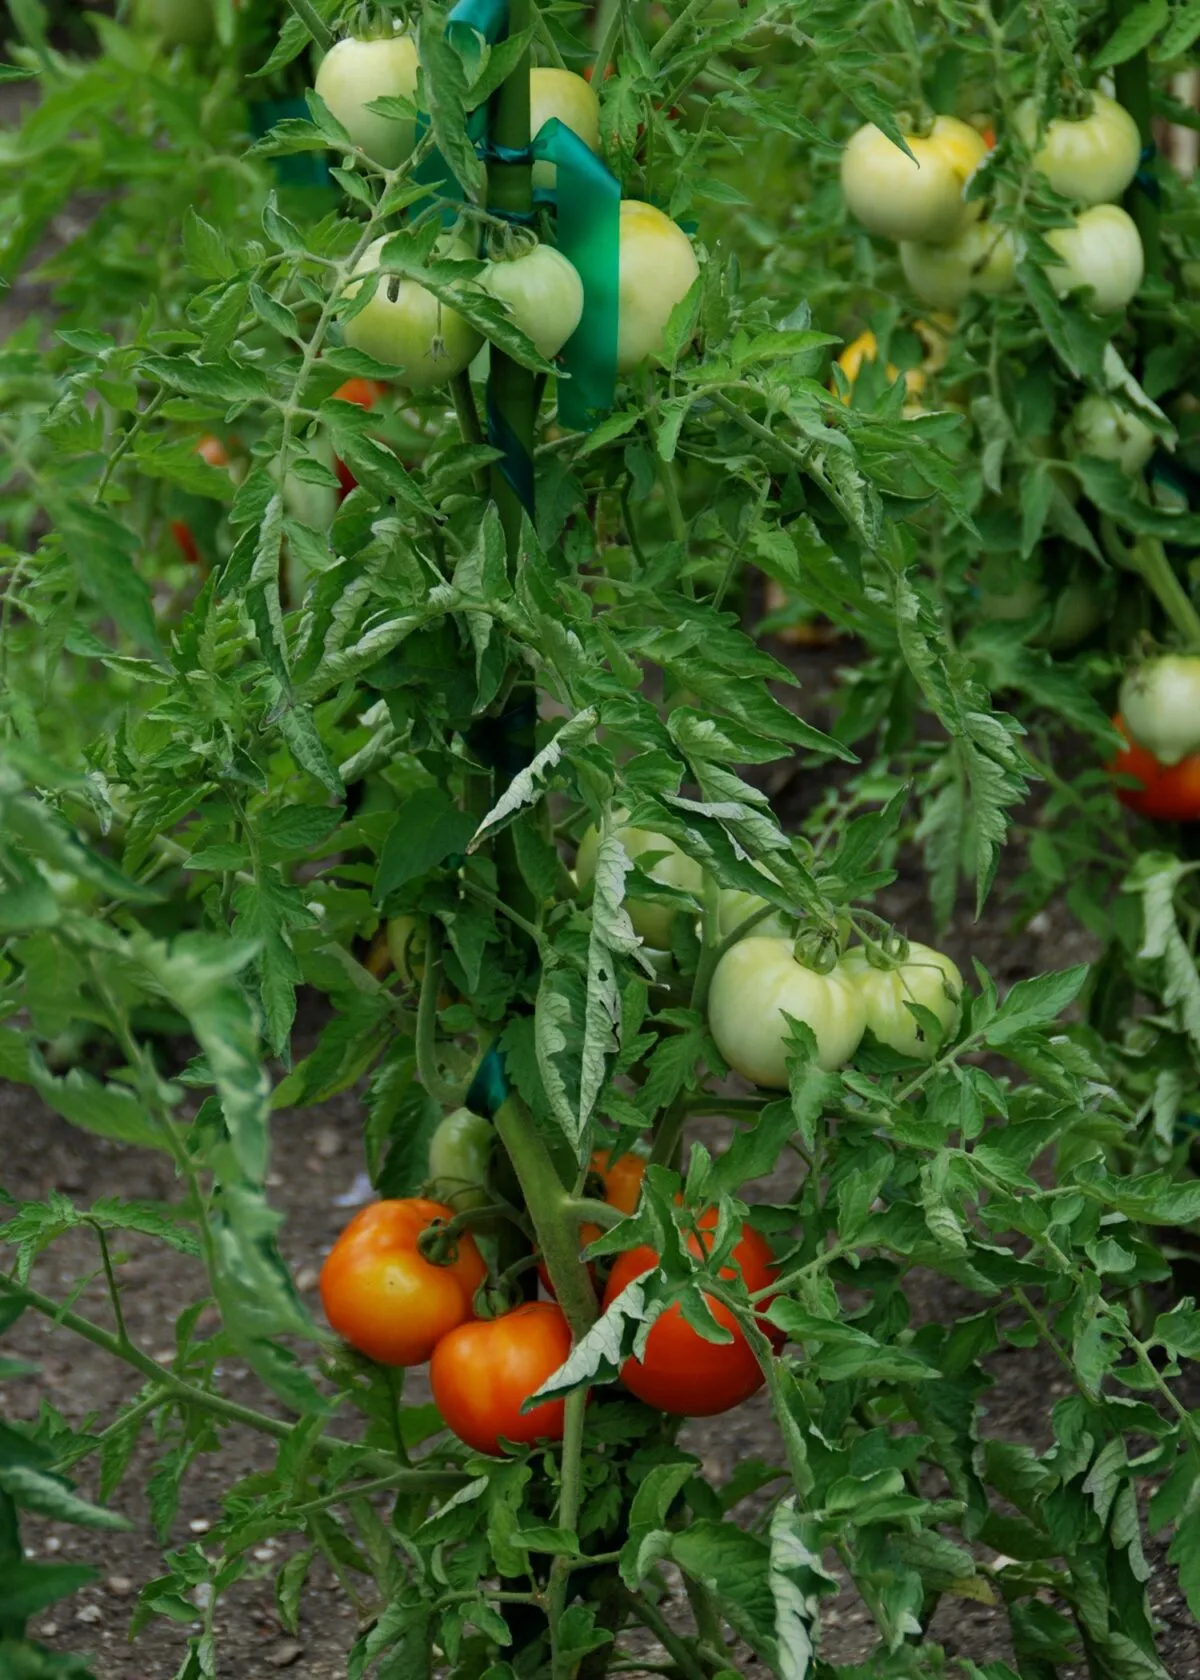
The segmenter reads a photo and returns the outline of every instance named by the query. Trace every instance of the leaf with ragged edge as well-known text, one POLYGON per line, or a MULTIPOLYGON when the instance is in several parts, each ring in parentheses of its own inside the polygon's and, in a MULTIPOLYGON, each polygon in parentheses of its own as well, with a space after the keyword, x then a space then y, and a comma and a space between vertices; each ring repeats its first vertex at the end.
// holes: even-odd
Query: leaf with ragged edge
POLYGON ((1178 1009, 1180 1023, 1194 1044, 1200 1045, 1200 978, 1192 952, 1178 925, 1175 902, 1184 866, 1168 854, 1146 853, 1123 885, 1123 890, 1140 896, 1143 916, 1143 937, 1139 956, 1162 964, 1163 998, 1167 1006, 1178 1009))
POLYGON ((819 1624, 821 1595, 836 1591, 838 1584, 821 1563, 822 1546, 814 1523, 797 1509, 794 1495, 786 1497, 773 1510, 769 1528, 769 1584, 775 1608, 774 1627, 780 1680, 807 1680, 815 1661, 819 1624))
MULTIPOLYGON (((609 1060, 621 1050, 622 1008, 616 956, 641 957, 641 944, 624 905, 624 880, 632 866, 612 825, 611 810, 605 816, 595 867, 592 925, 589 938, 587 987, 580 1075, 579 1104, 574 1141, 581 1141, 606 1078, 609 1060)), ((642 959, 648 974, 654 974, 648 960, 642 959)))
POLYGON ((422 10, 419 35, 420 46, 422 107, 428 112, 435 142, 454 174, 470 196, 478 200, 484 188, 485 173, 466 132, 470 93, 467 74, 461 59, 447 37, 445 12, 427 3, 422 10))
POLYGON ((474 852, 487 839, 492 837, 508 824, 522 807, 534 804, 544 795, 549 774, 558 766, 567 751, 591 739, 599 721, 597 712, 589 706, 566 721, 547 745, 538 752, 528 765, 513 778, 505 792, 476 828, 467 850, 474 852))

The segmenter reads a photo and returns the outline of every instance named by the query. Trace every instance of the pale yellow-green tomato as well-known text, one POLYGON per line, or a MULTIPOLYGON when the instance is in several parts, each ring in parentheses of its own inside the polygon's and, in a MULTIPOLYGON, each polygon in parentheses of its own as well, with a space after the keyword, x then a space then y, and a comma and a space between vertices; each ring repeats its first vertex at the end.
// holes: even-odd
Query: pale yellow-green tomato
POLYGON ((943 245, 902 242, 899 248, 901 266, 912 290, 921 301, 939 308, 955 308, 972 292, 994 295, 1007 291, 1013 285, 1016 258, 1015 243, 1010 231, 985 221, 979 221, 970 225, 954 239, 943 245))
POLYGON ((531 340, 541 356, 552 359, 577 329, 584 307, 583 283, 577 271, 561 251, 541 242, 523 254, 489 263, 478 281, 482 288, 508 306, 511 321, 531 340))
MULTIPOLYGON (((760 910, 768 907, 768 901, 759 895, 739 889, 721 889, 718 898, 717 920, 719 937, 723 940, 731 935, 742 922, 760 910)), ((751 929, 752 936, 789 938, 795 935, 797 920, 772 907, 771 913, 751 929)))
POLYGON ((1081 211, 1071 226, 1047 229, 1045 239, 1062 261, 1045 271, 1060 297, 1085 286, 1092 291, 1086 299, 1087 307, 1102 315, 1124 308, 1138 291, 1144 274, 1144 255, 1140 234, 1130 215, 1118 205, 1103 203, 1081 211))
POLYGON ((690 239, 676 223, 654 206, 637 200, 623 200, 620 205, 619 240, 619 308, 617 372, 628 372, 661 353, 665 329, 673 308, 683 299, 699 274, 699 265, 690 239))
MULTIPOLYGON (((384 274, 370 302, 343 326, 346 344, 396 369, 395 379, 415 393, 427 392, 445 383, 468 366, 482 342, 482 335, 455 311, 414 280, 384 274)), ((355 268, 355 276, 377 270, 388 235, 370 244, 355 268)), ((441 254, 461 261, 475 255, 468 242, 455 239, 441 254)), ((348 298, 357 294, 361 284, 353 279, 346 289, 348 298)))
POLYGON ((367 108, 373 101, 385 97, 400 97, 415 103, 419 62, 417 44, 411 35, 398 33, 388 37, 362 40, 351 36, 336 42, 320 63, 314 89, 354 142, 372 161, 393 170, 411 154, 415 141, 415 119, 386 117, 367 108))
POLYGON ((407 914, 403 914, 390 919, 387 925, 387 944, 393 967, 400 981, 406 985, 418 984, 424 975, 425 932, 420 918, 407 914))
MULTIPOLYGON (((589 82, 575 72, 551 67, 536 67, 530 70, 530 131, 534 139, 546 121, 556 118, 575 133, 594 154, 600 150, 600 109, 598 97, 589 82)), ((535 160, 532 167, 532 184, 534 188, 554 189, 557 181, 557 167, 546 160, 535 160)))
POLYGON ((1132 474, 1140 472, 1152 455, 1156 445, 1156 435, 1140 417, 1108 396, 1090 392, 1076 406, 1063 435, 1073 453, 1090 455, 1119 463, 1126 472, 1132 474))
MULTIPOLYGON (((1055 117, 1048 125, 1033 161, 1055 192, 1086 206, 1120 199, 1135 176, 1143 147, 1137 124, 1126 109, 1109 96, 1093 90, 1090 110, 1079 118, 1055 117)), ((1032 147, 1037 135, 1037 109, 1033 100, 1025 100, 1017 111, 1016 126, 1026 145, 1032 147)))
MULTIPOLYGON (((656 882, 699 896, 703 885, 703 871, 700 865, 686 855, 667 837, 635 827, 622 827, 617 830, 617 837, 628 856, 635 861, 648 852, 666 853, 648 868, 647 872, 656 882)), ((635 932, 648 946, 662 951, 670 951, 671 932, 677 913, 673 908, 631 898, 625 902, 635 932)), ((576 875, 580 885, 586 887, 594 878, 599 848, 599 832, 590 826, 581 838, 576 860, 576 875)))
POLYGON ((728 1065, 748 1079, 767 1088, 787 1089, 787 1042, 790 1032, 785 1014, 809 1026, 816 1040, 819 1066, 828 1071, 842 1066, 854 1055, 866 1026, 865 1008, 857 988, 838 966, 823 975, 795 961, 792 940, 749 935, 726 952, 714 970, 708 1001, 708 1021, 715 1043, 728 1065))
POLYGON ((944 242, 981 214, 982 204, 963 200, 965 184, 987 154, 987 145, 976 129, 952 116, 937 116, 927 136, 904 135, 912 156, 908 156, 872 123, 855 132, 842 154, 841 185, 849 212, 872 234, 900 241, 944 242))
POLYGON ((897 966, 883 969, 872 967, 863 948, 854 948, 841 958, 839 966, 843 975, 855 988, 864 1006, 866 1025, 877 1039, 901 1054, 920 1060, 932 1060, 940 1046, 924 1035, 916 1019, 906 1007, 906 1000, 930 1011, 942 1025, 942 1043, 955 1033, 961 1014, 962 977, 952 959, 928 946, 911 942, 906 960, 897 966))
POLYGON ((1200 655, 1164 655, 1132 668, 1124 677, 1119 696, 1119 709, 1131 739, 1149 751, 1162 765, 1173 766, 1200 750, 1200 655))

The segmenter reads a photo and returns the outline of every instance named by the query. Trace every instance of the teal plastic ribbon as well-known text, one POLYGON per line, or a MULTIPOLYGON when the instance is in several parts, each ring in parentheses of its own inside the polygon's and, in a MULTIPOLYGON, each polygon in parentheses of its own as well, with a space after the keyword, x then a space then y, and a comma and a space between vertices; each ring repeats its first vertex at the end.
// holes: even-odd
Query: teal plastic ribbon
POLYGON ((554 163, 557 170, 557 246, 581 275, 585 303, 579 326, 562 351, 562 365, 569 378, 558 383, 558 416, 564 426, 585 431, 593 429, 599 417, 612 408, 615 393, 618 314, 620 184, 605 165, 570 128, 554 117, 544 124, 532 144, 533 157, 554 163))
POLYGON ((502 1055, 493 1044, 486 1053, 476 1073, 466 1097, 466 1106, 473 1112, 491 1119, 507 1099, 509 1090, 502 1055))

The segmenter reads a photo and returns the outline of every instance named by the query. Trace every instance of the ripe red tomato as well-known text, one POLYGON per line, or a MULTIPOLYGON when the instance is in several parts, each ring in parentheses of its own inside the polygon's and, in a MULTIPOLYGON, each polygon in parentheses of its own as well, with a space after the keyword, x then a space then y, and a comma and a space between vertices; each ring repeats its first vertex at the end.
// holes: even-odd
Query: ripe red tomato
MULTIPOLYGON (((628 1216, 636 1212, 647 1163, 647 1158, 635 1152, 628 1152, 610 1164, 610 1151, 598 1151, 593 1153, 589 1163, 591 1171, 604 1181, 604 1202, 628 1216)), ((600 1226, 586 1222, 580 1228, 580 1249, 585 1248, 602 1234, 600 1226)), ((538 1259, 538 1274, 545 1290, 553 1299, 556 1294, 544 1260, 538 1259)), ((595 1285, 595 1269, 589 1266, 589 1272, 595 1285)))
POLYGON ((502 1454, 502 1441, 526 1444, 542 1439, 559 1440, 563 1436, 565 1401, 546 1401, 523 1413, 522 1404, 564 1363, 571 1349, 571 1333, 560 1307, 550 1302, 531 1302, 495 1319, 463 1323, 438 1341, 429 1367, 433 1397, 446 1423, 467 1445, 484 1454, 502 1454))
MULTIPOLYGON (((370 411, 387 392, 388 387, 381 381, 355 376, 345 381, 333 394, 333 399, 349 403, 370 411)), ((333 464, 341 489, 340 500, 344 500, 357 485, 357 481, 350 470, 340 458, 335 455, 333 464)))
POLYGON ((1123 718, 1117 713, 1112 722, 1129 744, 1109 763, 1110 773, 1134 778, 1142 785, 1136 788, 1118 787, 1117 796, 1122 803, 1139 814, 1155 820, 1186 822, 1200 820, 1200 753, 1188 755, 1172 766, 1164 766, 1146 749, 1131 740, 1123 718))
MULTIPOLYGON (((677 1416, 707 1416, 725 1412, 754 1394, 766 1379, 732 1312, 708 1296, 704 1297, 717 1322, 732 1332, 733 1342, 718 1344, 707 1341, 685 1322, 679 1303, 672 1304, 656 1321, 649 1335, 643 1360, 627 1359, 621 1373, 626 1388, 645 1403, 677 1416)), ((745 1225, 731 1258, 737 1262, 748 1291, 754 1293, 769 1286, 778 1275, 768 1243, 752 1226, 745 1225)), ((656 1267, 659 1255, 645 1244, 618 1256, 606 1287, 603 1304, 605 1309, 631 1281, 656 1267)), ((696 1222, 702 1232, 716 1228, 717 1209, 707 1209, 696 1222)), ((777 1349, 785 1338, 764 1320, 761 1325, 777 1349)), ((689 1237, 689 1250, 700 1258, 700 1237, 689 1237)), ((736 1277, 736 1268, 722 1267, 721 1277, 736 1277)))
POLYGON ((382 1200, 360 1211, 343 1231, 320 1271, 320 1293, 330 1325, 359 1351, 385 1365, 408 1366, 425 1362, 441 1338, 473 1316, 473 1293, 486 1277, 486 1267, 471 1236, 459 1234, 457 1258, 449 1265, 437 1265, 424 1257, 417 1246, 421 1233, 438 1220, 447 1221, 453 1216, 444 1204, 421 1198, 382 1200))

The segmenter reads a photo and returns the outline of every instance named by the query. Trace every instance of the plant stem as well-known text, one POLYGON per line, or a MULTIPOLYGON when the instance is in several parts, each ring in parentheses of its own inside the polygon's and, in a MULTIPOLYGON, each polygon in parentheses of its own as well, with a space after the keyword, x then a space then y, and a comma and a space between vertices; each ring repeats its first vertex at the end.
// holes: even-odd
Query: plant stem
MULTIPOLYGON (((194 1386, 128 1342, 26 1285, 0 1273, 0 1292, 19 1298, 35 1310, 105 1352, 120 1359, 162 1387, 163 1396, 198 1407, 231 1423, 239 1423, 282 1442, 288 1440, 298 1426, 194 1386)), ((392 1485, 420 1491, 453 1490, 464 1485, 470 1478, 461 1472, 421 1470, 396 1472, 383 1454, 363 1459, 368 1468, 379 1467, 379 1473, 390 1477, 392 1485)), ((354 1443, 323 1435, 314 1441, 313 1450, 324 1456, 343 1450, 354 1443)))
MULTIPOLYGON (((1144 49, 1115 67, 1114 78, 1116 99, 1132 116, 1138 127, 1143 147, 1154 145, 1148 51, 1144 49)), ((1125 206, 1135 222, 1142 240, 1147 277, 1155 278, 1162 275, 1162 252, 1159 209, 1154 199, 1136 178, 1125 195, 1125 206)), ((1134 8, 1133 0, 1109 0, 1109 18, 1114 29, 1134 8)), ((1161 327, 1146 332, 1144 326, 1139 338, 1151 341, 1161 336, 1161 327)))
MULTIPOLYGON (((562 1480, 558 1511, 558 1527, 573 1533, 578 1525, 581 1496, 583 1428, 587 1391, 580 1389, 570 1394, 566 1399, 561 1466, 562 1480)), ((547 1611, 552 1643, 552 1680, 570 1680, 579 1660, 565 1660, 559 1650, 558 1627, 565 1606, 572 1559, 557 1555, 552 1562, 547 1592, 547 1611)))
POLYGON ((569 1198, 531 1114, 515 1093, 508 1098, 493 1117, 496 1130, 516 1172, 555 1292, 576 1340, 580 1339, 597 1319, 597 1303, 586 1269, 580 1262, 577 1217, 569 1211, 574 1198, 569 1198))
POLYGON ((334 43, 334 36, 315 9, 309 0, 287 0, 292 12, 304 23, 315 43, 323 53, 328 52, 334 43))
POLYGON ((451 1085, 442 1079, 436 1056, 436 1021, 437 1001, 441 980, 441 940, 440 925, 433 916, 427 919, 427 936, 424 972, 422 976, 417 1019, 416 1056, 421 1083, 432 1098, 450 1107, 459 1107, 465 1099, 466 1087, 451 1085))
POLYGON ((634 1593, 622 1586, 617 1589, 619 1599, 626 1607, 631 1615, 651 1632, 667 1652, 680 1672, 689 1680, 710 1680, 704 1668, 681 1636, 674 1632, 659 1611, 639 1594, 634 1593))

